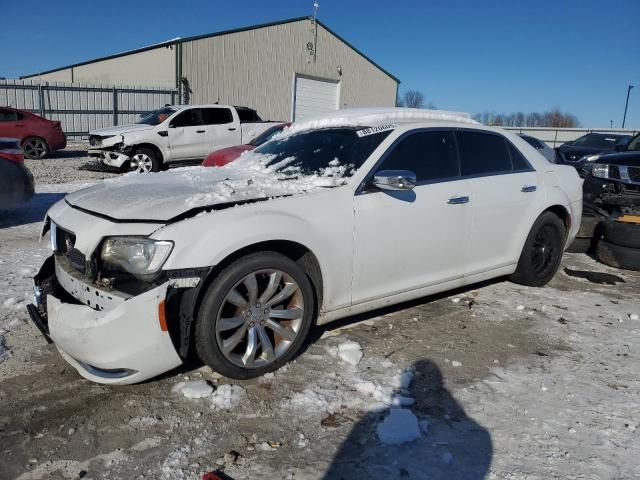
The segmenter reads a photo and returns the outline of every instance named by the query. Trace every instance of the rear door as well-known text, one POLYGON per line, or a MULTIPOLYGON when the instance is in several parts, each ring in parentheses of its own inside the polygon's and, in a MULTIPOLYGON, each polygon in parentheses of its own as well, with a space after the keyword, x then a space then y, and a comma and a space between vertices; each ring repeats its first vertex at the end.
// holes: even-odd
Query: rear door
POLYGON ((523 243, 535 219, 534 217, 542 200, 542 185, 538 185, 537 174, 526 159, 512 143, 501 134, 486 131, 461 129, 456 134, 459 149, 462 175, 468 179, 471 191, 470 202, 473 208, 473 224, 467 257, 467 276, 512 264, 518 261, 523 243))
POLYGON ((241 134, 239 121, 234 119, 231 109, 226 107, 207 107, 202 109, 203 124, 208 145, 208 150, 207 154, 212 151, 227 147, 241 144, 241 134))
POLYGON ((24 116, 20 113, 13 110, 0 108, 0 137, 15 138, 22 140, 26 135, 26 130, 24 122, 24 116))
POLYGON ((209 143, 205 134, 206 130, 202 123, 202 116, 199 108, 190 108, 181 111, 170 121, 168 130, 169 146, 171 153, 171 160, 181 160, 203 158, 209 151, 209 143))
POLYGON ((447 130, 420 130, 402 137, 389 150, 372 174, 384 170, 410 170, 416 174, 417 184, 413 190, 397 191, 383 191, 369 185, 354 197, 355 221, 353 300, 355 304, 452 280, 464 278, 465 253, 470 233, 472 214, 468 199, 470 195, 468 181, 461 179, 453 131, 447 130))

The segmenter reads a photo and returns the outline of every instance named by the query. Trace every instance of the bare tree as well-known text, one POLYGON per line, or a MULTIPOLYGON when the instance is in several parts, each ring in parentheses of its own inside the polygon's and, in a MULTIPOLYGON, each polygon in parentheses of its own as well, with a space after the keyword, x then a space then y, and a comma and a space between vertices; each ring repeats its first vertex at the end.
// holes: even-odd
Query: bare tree
POLYGON ((415 90, 408 90, 404 95, 404 105, 408 108, 424 108, 424 95, 422 92, 415 90))
POLYGON ((487 111, 474 115, 473 118, 481 123, 488 125, 516 127, 524 126, 529 127, 575 128, 581 126, 578 118, 570 113, 562 112, 557 106, 547 112, 533 112, 525 114, 524 112, 516 112, 509 114, 496 113, 487 111))

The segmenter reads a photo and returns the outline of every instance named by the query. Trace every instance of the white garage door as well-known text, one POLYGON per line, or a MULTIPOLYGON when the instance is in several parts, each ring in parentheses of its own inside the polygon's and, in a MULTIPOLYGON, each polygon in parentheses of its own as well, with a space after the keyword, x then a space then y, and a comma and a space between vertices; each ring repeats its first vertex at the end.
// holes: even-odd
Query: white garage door
POLYGON ((296 82, 294 104, 294 121, 299 121, 320 114, 338 109, 338 82, 323 80, 312 79, 303 77, 297 77, 296 82))

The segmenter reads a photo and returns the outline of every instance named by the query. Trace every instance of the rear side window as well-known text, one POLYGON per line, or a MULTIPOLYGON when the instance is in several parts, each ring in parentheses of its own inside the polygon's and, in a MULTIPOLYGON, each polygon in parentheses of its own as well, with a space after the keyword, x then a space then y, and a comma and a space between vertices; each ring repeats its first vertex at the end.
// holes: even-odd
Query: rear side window
POLYGON ((256 111, 248 108, 238 108, 237 111, 241 123, 250 122, 259 122, 262 120, 259 116, 256 111))
POLYGON ((461 170, 463 176, 478 175, 484 175, 509 172, 512 170, 511 160, 506 140, 501 136, 487 133, 477 132, 463 131, 457 133, 458 145, 460 153, 461 170))
POLYGON ((518 148, 514 146, 511 142, 507 141, 508 146, 514 172, 515 171, 527 171, 532 169, 529 163, 524 156, 519 150, 518 148))
POLYGON ((434 131, 432 132, 420 132, 412 134, 399 142, 387 156, 377 170, 409 170, 415 173, 417 182, 424 182, 441 180, 459 176, 460 174, 456 151, 454 133, 445 131, 434 131))
POLYGON ((208 125, 225 124, 232 123, 233 121, 231 110, 227 108, 206 108, 202 110, 203 124, 208 125))
POLYGON ((194 109, 189 109, 185 111, 178 114, 171 122, 171 126, 176 127, 184 127, 197 126, 202 125, 202 121, 200 111, 200 109, 194 109))
POLYGON ((16 112, 10 110, 6 110, 0 109, 0 122, 9 122, 16 121, 17 117, 16 112))
POLYGON ((531 145, 533 147, 539 150, 544 148, 541 142, 535 138, 527 136, 522 136, 521 138, 531 145))

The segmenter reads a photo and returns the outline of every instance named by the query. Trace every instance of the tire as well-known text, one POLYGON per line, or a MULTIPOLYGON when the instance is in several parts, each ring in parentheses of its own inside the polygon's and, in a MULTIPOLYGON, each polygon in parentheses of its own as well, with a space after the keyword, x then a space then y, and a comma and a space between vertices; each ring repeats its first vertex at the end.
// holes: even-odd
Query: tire
POLYGON ((640 271, 640 249, 626 247, 614 244, 604 240, 599 240, 597 245, 596 254, 597 260, 606 265, 617 268, 628 270, 640 271))
POLYGON ((640 224, 629 223, 608 219, 602 223, 602 238, 608 242, 620 246, 635 249, 640 249, 640 224))
POLYGON ((49 147, 47 143, 43 138, 37 137, 28 137, 22 142, 22 146, 23 152, 25 157, 29 159, 41 159, 45 157, 49 154, 49 147))
POLYGON ((533 225, 525 243, 523 250, 520 256, 516 270, 509 278, 512 282, 524 285, 540 287, 546 285, 554 276, 560 265, 566 234, 566 229, 562 220, 552 212, 545 212, 538 217, 533 225))
POLYGON ((130 171, 135 171, 139 173, 159 172, 162 168, 162 161, 154 150, 147 148, 140 148, 135 151, 130 160, 130 171))
POLYGON ((591 249, 592 243, 592 238, 575 238, 574 240, 566 250, 567 252, 572 253, 587 253, 591 249))
POLYGON ((315 315, 314 294, 310 280, 300 266, 284 255, 274 252, 259 252, 242 257, 225 268, 207 289, 197 314, 194 334, 196 351, 201 360, 219 373, 234 379, 250 379, 278 369, 298 353, 309 331, 315 315))

